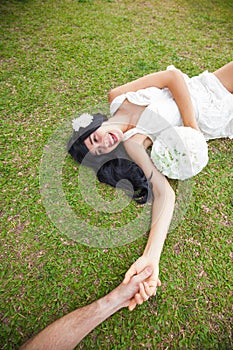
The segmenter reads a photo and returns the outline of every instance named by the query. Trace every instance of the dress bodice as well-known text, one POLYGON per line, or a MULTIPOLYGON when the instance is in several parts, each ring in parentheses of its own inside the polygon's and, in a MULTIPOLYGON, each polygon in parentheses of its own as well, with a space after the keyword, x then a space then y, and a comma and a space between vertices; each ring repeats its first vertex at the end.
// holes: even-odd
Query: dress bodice
POLYGON ((136 126, 124 133, 124 142, 132 136, 138 133, 149 136, 153 143, 156 138, 161 132, 169 127, 174 126, 178 126, 182 125, 182 122, 179 110, 171 94, 168 89, 160 89, 153 87, 145 89, 134 92, 127 93, 116 98, 111 106, 112 115, 115 113, 114 110, 116 107, 121 105, 126 98, 130 102, 142 106, 146 106, 139 119, 136 126))
MULTIPOLYGON (((198 76, 189 78, 186 74, 182 73, 188 87, 193 105, 195 116, 199 127, 207 140, 222 137, 233 137, 233 95, 227 91, 220 81, 213 74, 206 71, 198 76)), ((124 134, 124 140, 128 139, 136 133, 140 133, 146 135, 154 142, 160 133, 170 127, 183 126, 182 119, 177 105, 168 88, 160 89, 153 86, 148 88, 139 90, 135 92, 128 92, 116 97, 112 102, 110 106, 110 115, 113 116, 126 99, 130 102, 137 105, 146 107, 139 119, 135 128, 131 129, 124 134)), ((166 69, 175 69, 175 66, 170 66, 166 69)))
MULTIPOLYGON (((178 107, 170 92, 167 88, 161 89, 155 87, 151 87, 133 92, 128 92, 116 97, 112 102, 110 108, 110 113, 112 117, 126 99, 133 104, 146 107, 141 114, 135 127, 127 131, 124 135, 123 142, 138 133, 143 134, 150 138, 152 142, 151 158, 156 168, 168 177, 183 180, 195 175, 202 170, 208 161, 208 147, 206 140, 222 137, 233 137, 233 96, 221 83, 215 75, 206 71, 198 76, 191 78, 182 73, 188 87, 194 110, 195 117, 201 132, 191 128, 184 127, 178 107)), ((167 68, 170 69, 175 69, 174 65, 167 68)))

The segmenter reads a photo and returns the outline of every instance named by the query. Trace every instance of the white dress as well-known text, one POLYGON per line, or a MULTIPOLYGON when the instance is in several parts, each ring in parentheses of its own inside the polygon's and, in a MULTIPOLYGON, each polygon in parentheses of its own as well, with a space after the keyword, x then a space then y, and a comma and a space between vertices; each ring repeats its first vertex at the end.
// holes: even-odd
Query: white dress
MULTIPOLYGON (((133 104, 147 107, 142 113, 135 128, 128 131, 124 134, 124 141, 128 139, 135 134, 140 133, 148 136, 153 141, 152 154, 157 155, 155 165, 167 176, 171 178, 185 179, 197 174, 208 162, 208 152, 206 143, 202 140, 207 140, 226 137, 233 138, 233 96, 221 83, 214 74, 205 71, 198 76, 189 78, 186 74, 182 73, 187 84, 193 104, 196 119, 201 133, 196 132, 194 129, 183 127, 182 119, 177 105, 170 92, 167 88, 161 89, 154 87, 139 90, 136 92, 129 92, 116 97, 112 102, 110 106, 110 113, 112 117, 126 99, 133 104), (174 153, 171 149, 175 147, 177 136, 182 139, 185 144, 186 152, 186 158, 192 159, 188 165, 181 161, 180 156, 183 151, 179 147, 174 151, 179 154, 174 161, 174 153), (172 129, 175 133, 176 137, 172 137, 172 129)), ((173 66, 170 66, 166 69, 177 69, 173 66)))

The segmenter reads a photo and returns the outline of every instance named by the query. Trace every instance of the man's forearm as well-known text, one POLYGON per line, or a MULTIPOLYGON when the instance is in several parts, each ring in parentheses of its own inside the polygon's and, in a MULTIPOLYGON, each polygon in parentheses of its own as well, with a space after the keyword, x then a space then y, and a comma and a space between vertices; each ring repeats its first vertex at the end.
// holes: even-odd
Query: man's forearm
POLYGON ((21 347, 20 350, 65 350, 74 349, 77 344, 90 332, 103 321, 124 306, 117 301, 116 298, 112 298, 112 293, 109 293, 108 295, 84 307, 74 311, 51 324, 21 347))

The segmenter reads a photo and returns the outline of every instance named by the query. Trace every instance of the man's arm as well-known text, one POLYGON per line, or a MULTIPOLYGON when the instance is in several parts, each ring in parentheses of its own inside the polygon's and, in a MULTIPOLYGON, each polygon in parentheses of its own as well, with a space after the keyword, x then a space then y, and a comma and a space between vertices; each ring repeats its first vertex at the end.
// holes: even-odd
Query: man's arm
POLYGON ((90 332, 98 325, 121 308, 126 307, 130 304, 130 301, 139 290, 145 301, 149 298, 148 291, 149 293, 149 288, 146 282, 147 278, 153 273, 152 268, 147 267, 138 275, 133 277, 127 285, 122 283, 110 293, 102 298, 86 306, 76 310, 57 320, 23 345, 19 350, 67 350, 74 349, 77 344, 90 332))

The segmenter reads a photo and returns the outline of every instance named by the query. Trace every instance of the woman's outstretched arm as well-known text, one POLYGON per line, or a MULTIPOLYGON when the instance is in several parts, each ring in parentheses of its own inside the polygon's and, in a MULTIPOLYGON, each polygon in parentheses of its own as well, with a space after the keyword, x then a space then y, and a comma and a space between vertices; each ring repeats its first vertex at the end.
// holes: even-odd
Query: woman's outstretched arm
MULTIPOLYGON (((144 267, 149 265, 153 266, 153 273, 148 282, 150 289, 150 296, 156 294, 156 288, 160 285, 159 274, 159 263, 162 250, 173 214, 175 201, 175 195, 173 190, 167 180, 154 166, 146 151, 142 141, 143 141, 144 135, 136 135, 129 140, 125 142, 125 147, 131 158, 141 167, 144 172, 146 177, 150 178, 153 188, 153 196, 154 196, 152 208, 152 217, 151 226, 147 243, 142 256, 132 265, 126 274, 123 283, 127 283, 133 275, 140 273, 144 267)), ((139 292, 137 293, 129 306, 130 311, 138 304, 142 303, 143 299, 139 292)))
POLYGON ((195 117, 193 106, 188 87, 184 79, 183 75, 178 69, 173 69, 150 74, 136 80, 123 85, 113 89, 109 93, 109 102, 111 103, 116 96, 129 92, 133 92, 150 87, 164 88, 168 88, 173 96, 180 111, 184 126, 188 126, 198 130, 198 126, 195 117))

